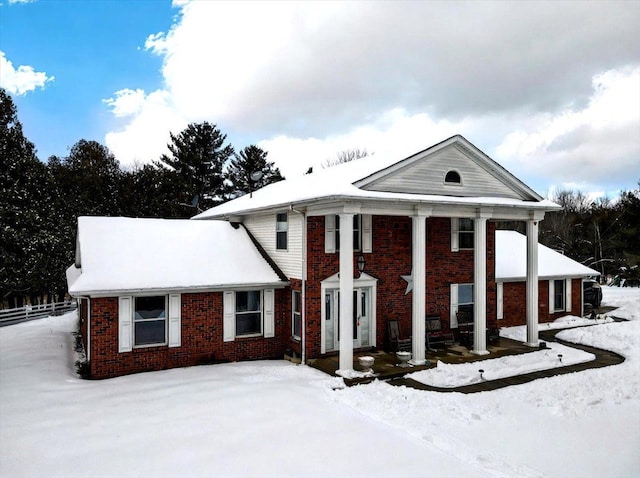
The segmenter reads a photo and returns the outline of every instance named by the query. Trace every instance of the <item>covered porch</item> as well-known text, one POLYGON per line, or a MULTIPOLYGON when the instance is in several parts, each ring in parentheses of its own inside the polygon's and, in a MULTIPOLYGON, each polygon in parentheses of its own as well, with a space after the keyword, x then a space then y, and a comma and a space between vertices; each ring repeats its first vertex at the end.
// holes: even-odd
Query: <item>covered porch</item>
MULTIPOLYGON (((401 367, 401 362, 394 352, 374 351, 355 351, 352 362, 352 370, 362 373, 363 369, 359 362, 359 358, 363 356, 372 356, 375 360, 372 368, 373 376, 369 377, 344 379, 347 385, 353 385, 361 383, 368 383, 374 379, 385 380, 397 379, 414 372, 436 367, 437 360, 448 364, 459 364, 512 355, 522 354, 536 351, 537 349, 521 342, 502 337, 500 337, 487 344, 487 350, 488 354, 482 355, 475 354, 467 347, 457 344, 441 349, 429 349, 425 351, 426 363, 401 367)), ((337 371, 341 369, 339 353, 308 361, 308 365, 333 376, 338 376, 337 371)))

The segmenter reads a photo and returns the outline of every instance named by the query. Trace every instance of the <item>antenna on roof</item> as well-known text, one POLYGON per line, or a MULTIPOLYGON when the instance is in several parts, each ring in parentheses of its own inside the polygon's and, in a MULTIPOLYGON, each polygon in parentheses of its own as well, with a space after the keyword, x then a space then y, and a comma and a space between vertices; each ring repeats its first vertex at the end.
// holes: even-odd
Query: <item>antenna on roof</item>
POLYGON ((203 212, 199 207, 199 201, 200 197, 197 193, 192 199, 190 203, 191 204, 183 203, 177 203, 178 205, 182 205, 182 206, 195 208, 197 213, 199 213, 203 212))
POLYGON ((250 198, 252 198, 253 187, 253 183, 254 183, 260 180, 263 176, 263 172, 261 171, 255 171, 250 174, 249 188, 250 190, 250 198))

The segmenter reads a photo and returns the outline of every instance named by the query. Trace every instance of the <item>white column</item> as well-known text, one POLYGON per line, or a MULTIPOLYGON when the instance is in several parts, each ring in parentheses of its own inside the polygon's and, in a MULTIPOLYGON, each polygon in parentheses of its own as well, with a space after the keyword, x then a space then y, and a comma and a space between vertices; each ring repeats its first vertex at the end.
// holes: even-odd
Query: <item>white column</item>
POLYGON ((484 213, 479 213, 474 220, 474 341, 472 353, 478 355, 485 355, 489 353, 486 348, 486 310, 487 302, 486 279, 487 273, 486 269, 487 231, 487 217, 484 213))
POLYGON ((527 248, 526 292, 526 314, 527 336, 526 345, 536 347, 539 345, 538 330, 538 221, 534 219, 529 219, 526 224, 527 248))
POLYGON ((340 320, 339 329, 340 333, 339 350, 339 370, 353 370, 353 249, 353 213, 342 213, 339 215, 340 225, 340 237, 339 266, 340 288, 340 320))
POLYGON ((416 211, 412 218, 412 256, 413 278, 412 311, 412 358, 411 363, 415 365, 422 365, 426 363, 425 357, 426 339, 425 325, 426 271, 426 213, 423 211, 416 211))

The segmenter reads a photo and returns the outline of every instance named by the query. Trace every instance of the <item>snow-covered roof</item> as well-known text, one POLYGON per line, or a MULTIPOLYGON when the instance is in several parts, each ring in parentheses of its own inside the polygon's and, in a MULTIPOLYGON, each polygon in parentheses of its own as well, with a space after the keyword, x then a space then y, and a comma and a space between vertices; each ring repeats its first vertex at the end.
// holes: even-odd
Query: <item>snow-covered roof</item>
POLYGON ((226 218, 230 216, 286 207, 319 201, 342 200, 364 201, 369 200, 436 204, 523 207, 528 209, 553 210, 560 208, 551 201, 543 200, 540 196, 479 150, 459 134, 400 161, 397 156, 374 155, 316 171, 310 174, 295 177, 271 184, 249 195, 243 196, 210 209, 196 216, 195 219, 226 218), (421 194, 397 192, 377 191, 366 189, 371 179, 396 169, 405 164, 410 164, 420 157, 453 145, 460 145, 491 166, 494 171, 502 179, 530 199, 526 200, 503 197, 469 197, 435 194, 421 194))
POLYGON ((72 295, 102 295, 112 293, 144 291, 195 290, 209 290, 266 285, 283 286, 284 282, 259 252, 244 228, 235 228, 227 222, 111 217, 79 217, 78 222, 78 248, 80 272, 72 265, 67 272, 69 291, 72 295))
MULTIPOLYGON (((496 266, 496 281, 522 281, 526 279, 526 236, 516 231, 498 230, 496 234, 496 266)), ((600 275, 600 273, 579 263, 574 260, 543 245, 538 243, 538 275, 540 279, 563 278, 594 276, 600 275)))

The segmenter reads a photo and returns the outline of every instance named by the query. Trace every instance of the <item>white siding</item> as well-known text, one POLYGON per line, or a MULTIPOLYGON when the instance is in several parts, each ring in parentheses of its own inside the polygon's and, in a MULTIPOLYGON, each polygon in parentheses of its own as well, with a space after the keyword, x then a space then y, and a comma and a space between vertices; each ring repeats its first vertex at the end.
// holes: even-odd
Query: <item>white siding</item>
POLYGON ((301 279, 302 269, 302 215, 291 211, 281 211, 288 213, 288 227, 287 250, 276 250, 276 213, 259 216, 253 216, 245 218, 244 223, 247 228, 262 246, 267 253, 281 269, 287 277, 301 279))
POLYGON ((502 197, 518 199, 523 199, 520 195, 504 183, 495 175, 468 156, 461 150, 456 147, 451 147, 420 160, 373 183, 363 188, 368 190, 404 193, 429 194, 471 197, 482 196, 502 197), (457 171, 461 177, 461 185, 444 184, 444 178, 447 172, 453 170, 457 171))

